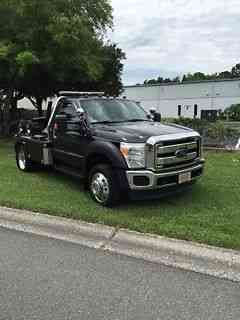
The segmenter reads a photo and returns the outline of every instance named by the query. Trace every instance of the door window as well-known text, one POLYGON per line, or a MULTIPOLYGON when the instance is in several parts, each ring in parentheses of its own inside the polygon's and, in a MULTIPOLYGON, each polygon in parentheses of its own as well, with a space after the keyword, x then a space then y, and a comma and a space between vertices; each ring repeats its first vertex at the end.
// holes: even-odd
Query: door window
POLYGON ((69 118, 74 118, 72 117, 76 116, 76 110, 74 106, 71 101, 65 100, 61 100, 59 104, 57 110, 57 115, 66 115, 68 119, 69 118))
POLYGON ((62 136, 67 134, 68 133, 79 131, 78 124, 76 120, 77 118, 77 113, 75 108, 72 102, 66 99, 62 99, 58 104, 55 115, 55 118, 52 127, 52 133, 55 138, 58 136, 62 136), (66 118, 57 118, 57 116, 60 115, 66 116, 66 118))

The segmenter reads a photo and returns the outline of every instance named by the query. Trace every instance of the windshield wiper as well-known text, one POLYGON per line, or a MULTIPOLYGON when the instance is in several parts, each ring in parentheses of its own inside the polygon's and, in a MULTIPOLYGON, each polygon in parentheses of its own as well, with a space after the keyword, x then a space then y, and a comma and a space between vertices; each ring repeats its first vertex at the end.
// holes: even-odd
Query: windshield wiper
POLYGON ((119 123, 122 121, 100 121, 98 122, 92 122, 92 124, 110 124, 115 123, 119 123))
POLYGON ((127 120, 113 121, 106 121, 92 122, 92 124, 109 124, 120 123, 131 122, 135 122, 150 121, 151 123, 151 120, 145 119, 128 119, 130 120, 125 119, 127 120))
POLYGON ((148 121, 148 122, 152 120, 144 119, 129 119, 131 120, 126 120, 126 122, 137 122, 148 121))

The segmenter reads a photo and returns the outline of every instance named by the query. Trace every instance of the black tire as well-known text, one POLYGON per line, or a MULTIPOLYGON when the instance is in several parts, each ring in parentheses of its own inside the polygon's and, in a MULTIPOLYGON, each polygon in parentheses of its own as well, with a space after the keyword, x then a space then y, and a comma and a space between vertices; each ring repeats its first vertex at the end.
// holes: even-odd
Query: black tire
POLYGON ((117 205, 120 199, 120 190, 117 177, 114 173, 113 169, 110 165, 104 164, 100 164, 93 167, 90 171, 88 181, 88 186, 91 196, 95 201, 103 206, 110 207, 117 205), (97 195, 94 191, 95 188, 102 190, 97 195), (102 196, 99 195, 102 193, 102 196))
POLYGON ((24 172, 28 172, 33 171, 35 167, 34 164, 29 158, 25 148, 24 145, 20 144, 22 145, 17 146, 16 153, 16 163, 19 170, 24 172))

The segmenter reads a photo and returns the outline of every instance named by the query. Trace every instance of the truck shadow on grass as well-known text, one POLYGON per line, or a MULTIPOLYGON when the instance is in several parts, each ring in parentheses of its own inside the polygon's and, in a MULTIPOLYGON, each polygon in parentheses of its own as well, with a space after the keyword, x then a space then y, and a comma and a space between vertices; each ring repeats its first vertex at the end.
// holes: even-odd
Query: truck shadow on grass
MULTIPOLYGON (((193 206, 193 202, 197 201, 197 197, 204 191, 203 186, 199 183, 192 185, 178 193, 169 195, 162 195, 158 198, 140 199, 136 200, 132 200, 126 195, 122 197, 122 201, 115 207, 111 208, 105 208, 95 203, 91 197, 88 191, 84 186, 84 181, 76 178, 70 177, 62 173, 57 172, 51 169, 39 170, 38 174, 45 180, 49 180, 50 184, 58 185, 64 188, 66 188, 66 192, 73 193, 82 197, 89 202, 89 207, 99 212, 103 211, 110 214, 119 214, 119 212, 124 213, 131 216, 137 216, 139 217, 148 215, 150 217, 159 216, 165 214, 170 214, 165 210, 168 208, 175 208, 193 206)), ((175 213, 181 216, 181 210, 175 213)), ((209 201, 206 198, 205 201, 209 201)))

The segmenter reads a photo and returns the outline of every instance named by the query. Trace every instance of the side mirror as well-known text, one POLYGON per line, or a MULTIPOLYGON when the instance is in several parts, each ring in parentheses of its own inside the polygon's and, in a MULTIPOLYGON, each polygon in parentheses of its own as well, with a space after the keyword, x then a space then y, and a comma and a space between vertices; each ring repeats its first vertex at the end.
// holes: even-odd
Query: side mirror
POLYGON ((154 122, 161 122, 161 114, 158 112, 157 111, 155 108, 151 108, 150 111, 150 115, 154 122))
POLYGON ((161 122, 161 118, 162 118, 160 113, 156 112, 155 114, 154 112, 154 119, 153 117, 154 122, 161 122))

